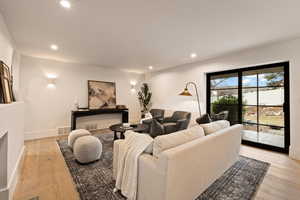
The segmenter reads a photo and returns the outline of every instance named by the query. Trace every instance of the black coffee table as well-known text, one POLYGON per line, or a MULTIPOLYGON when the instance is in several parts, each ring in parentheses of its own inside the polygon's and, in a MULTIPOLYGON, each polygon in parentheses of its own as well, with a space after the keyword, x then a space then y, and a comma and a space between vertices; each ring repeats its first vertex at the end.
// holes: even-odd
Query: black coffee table
POLYGON ((130 126, 130 128, 124 128, 122 124, 120 123, 121 124, 116 124, 109 127, 110 129, 110 130, 114 131, 114 140, 119 139, 117 136, 117 132, 121 133, 120 134, 120 139, 124 139, 125 138, 124 134, 127 130, 131 130, 135 132, 141 132, 139 133, 146 131, 148 127, 147 125, 143 124, 135 124, 130 126))

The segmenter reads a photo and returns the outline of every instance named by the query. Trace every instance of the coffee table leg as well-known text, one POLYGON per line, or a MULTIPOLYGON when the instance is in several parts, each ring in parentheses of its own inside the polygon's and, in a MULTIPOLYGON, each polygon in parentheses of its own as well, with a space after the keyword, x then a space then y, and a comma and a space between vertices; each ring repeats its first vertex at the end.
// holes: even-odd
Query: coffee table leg
POLYGON ((125 139, 124 132, 121 132, 120 135, 120 139, 125 139))
POLYGON ((117 140, 118 139, 117 135, 117 132, 115 130, 114 133, 114 140, 117 140))

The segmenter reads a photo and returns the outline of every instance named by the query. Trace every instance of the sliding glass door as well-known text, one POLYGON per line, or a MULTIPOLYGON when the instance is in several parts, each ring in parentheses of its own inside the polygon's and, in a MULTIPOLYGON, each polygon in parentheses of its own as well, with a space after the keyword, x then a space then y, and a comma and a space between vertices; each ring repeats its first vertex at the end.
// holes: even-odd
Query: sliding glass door
POLYGON ((231 124, 239 123, 244 125, 244 129, 242 133, 243 143, 265 148, 284 152, 288 152, 290 140, 289 135, 289 62, 252 67, 207 74, 207 101, 208 113, 218 113, 225 110, 229 111, 229 120, 231 124))

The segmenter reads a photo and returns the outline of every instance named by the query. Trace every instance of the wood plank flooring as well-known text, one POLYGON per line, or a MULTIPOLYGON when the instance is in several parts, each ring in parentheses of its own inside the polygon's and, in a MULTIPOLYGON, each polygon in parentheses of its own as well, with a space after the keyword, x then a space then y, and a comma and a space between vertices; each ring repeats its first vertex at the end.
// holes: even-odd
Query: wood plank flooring
MULTIPOLYGON (((26 148, 24 160, 21 170, 20 178, 15 191, 14 200, 29 200, 35 197, 39 197, 40 200, 79 200, 79 196, 74 185, 73 181, 56 142, 56 138, 46 138, 48 139, 43 139, 25 142, 26 148)), ((287 155, 268 151, 246 146, 242 146, 241 151, 241 155, 271 163, 271 166, 256 195, 255 200, 300 200, 300 161, 296 161, 289 158, 287 155)))

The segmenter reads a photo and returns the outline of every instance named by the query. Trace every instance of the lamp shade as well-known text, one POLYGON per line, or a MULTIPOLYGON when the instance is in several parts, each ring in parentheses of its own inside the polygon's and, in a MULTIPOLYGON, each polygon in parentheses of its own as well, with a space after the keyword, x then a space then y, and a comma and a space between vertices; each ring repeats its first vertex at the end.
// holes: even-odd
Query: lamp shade
POLYGON ((186 87, 184 90, 184 91, 179 94, 179 95, 184 96, 192 96, 192 95, 186 87))

